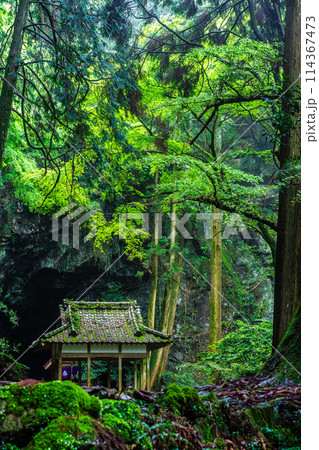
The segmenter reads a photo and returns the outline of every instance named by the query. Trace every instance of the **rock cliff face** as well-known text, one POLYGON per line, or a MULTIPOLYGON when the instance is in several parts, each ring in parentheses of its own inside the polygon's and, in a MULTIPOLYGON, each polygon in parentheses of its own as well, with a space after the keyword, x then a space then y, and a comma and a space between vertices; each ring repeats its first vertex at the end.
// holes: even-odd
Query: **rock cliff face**
MULTIPOLYGON (((97 254, 91 241, 81 243, 79 251, 52 239, 50 218, 31 213, 6 191, 0 202, 0 307, 1 302, 18 314, 19 326, 13 326, 6 315, 0 312, 0 336, 5 336, 15 343, 21 343, 21 351, 25 349, 47 329, 58 316, 58 306, 65 298, 76 299, 84 293, 82 300, 119 301, 129 299, 138 300, 145 321, 147 312, 150 284, 149 273, 145 271, 140 263, 129 261, 125 255, 119 258, 123 251, 119 241, 114 240, 106 249, 104 254, 97 254), (145 273, 141 279, 136 276, 139 271, 145 273), (109 271, 103 273, 110 266, 109 271)), ((170 353, 169 368, 194 359, 198 351, 207 348, 209 324, 209 284, 201 283, 201 288, 190 269, 186 267, 182 281, 178 303, 174 333, 175 340, 170 353)), ((43 365, 50 356, 43 353, 33 353, 31 349, 21 361, 30 367, 30 376, 37 378, 48 378, 49 374, 43 370, 43 365)), ((271 281, 267 280, 258 286, 255 294, 261 302, 270 302, 272 295, 271 281)), ((198 254, 199 240, 188 243, 190 254, 198 254)), ((245 273, 245 261, 237 260, 234 269, 245 273)), ((225 316, 232 313, 223 305, 225 316)))

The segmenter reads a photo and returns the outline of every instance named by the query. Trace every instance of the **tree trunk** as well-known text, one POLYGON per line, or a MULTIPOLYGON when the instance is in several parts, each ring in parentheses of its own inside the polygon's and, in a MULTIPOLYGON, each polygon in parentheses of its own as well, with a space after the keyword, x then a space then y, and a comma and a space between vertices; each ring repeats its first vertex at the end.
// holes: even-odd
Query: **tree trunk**
POLYGON ((213 236, 211 246, 211 256, 210 267, 211 277, 210 300, 210 322, 209 345, 212 346, 221 339, 221 307, 222 273, 222 219, 217 216, 221 214, 220 210, 213 206, 213 236))
POLYGON ((263 370, 263 374, 270 374, 276 377, 277 380, 284 382, 287 380, 291 380, 300 383, 301 361, 301 308, 299 303, 287 330, 278 348, 278 352, 274 352, 271 357, 267 362, 263 370))
MULTIPOLYGON (((168 312, 169 316, 168 320, 168 324, 166 333, 172 336, 174 326, 176 313, 177 303, 179 292, 179 288, 181 276, 180 272, 183 262, 181 255, 177 255, 176 260, 179 268, 179 272, 175 274, 170 283, 171 301, 170 308, 168 312)), ((161 359, 161 363, 159 373, 160 375, 165 371, 168 359, 170 347, 164 347, 163 350, 163 354, 161 359)))
MULTIPOLYGON (((279 196, 278 228, 275 273, 274 314, 273 329, 273 346, 277 348, 288 328, 300 300, 301 292, 301 276, 300 272, 301 260, 301 245, 300 230, 301 212, 300 203, 296 199, 299 187, 298 183, 291 183, 281 189, 279 196)), ((284 59, 285 90, 294 82, 294 90, 301 82, 295 83, 300 73, 300 0, 287 0, 286 9, 286 25, 284 59)), ((282 131, 279 155, 281 169, 299 161, 301 153, 300 138, 300 126, 298 122, 299 116, 292 108, 291 95, 286 95, 283 102, 284 117, 292 120, 293 125, 282 131)))
MULTIPOLYGON (((171 223, 171 230, 170 253, 169 270, 171 278, 166 289, 165 304, 162 313, 160 322, 161 324, 161 332, 168 334, 172 334, 174 325, 179 289, 181 275, 180 271, 182 264, 182 258, 173 250, 177 240, 177 234, 175 224, 177 220, 176 213, 176 204, 172 204, 171 223)), ((151 383, 151 389, 157 379, 158 381, 165 368, 167 363, 169 351, 169 347, 162 348, 152 353, 152 360, 151 364, 152 368, 151 383)))
MULTIPOLYGON (((221 325, 222 311, 222 307, 221 303, 222 297, 222 222, 222 211, 215 206, 212 206, 213 224, 211 248, 210 271, 211 276, 210 281, 211 285, 210 290, 210 319, 209 342, 209 346, 212 347, 215 343, 221 339, 222 335, 221 325)), ((217 117, 213 133, 212 138, 214 145, 214 152, 213 156, 217 159, 220 155, 222 150, 221 122, 219 117, 217 117)))
POLYGON ((29 5, 29 0, 20 0, 14 26, 12 41, 7 60, 2 88, 0 98, 0 172, 2 168, 3 159, 10 121, 15 87, 17 82, 18 70, 20 64, 19 60, 21 56, 21 51, 23 40, 24 27, 25 27, 28 15, 29 5))
MULTIPOLYGON (((154 328, 155 324, 155 318, 156 304, 158 281, 158 272, 159 258, 157 253, 152 255, 152 261, 151 284, 151 289, 149 302, 147 319, 148 323, 148 327, 154 328)), ((158 247, 159 235, 160 217, 159 213, 155 213, 154 224, 154 240, 153 238, 154 248, 158 247)), ((156 171, 155 176, 155 187, 158 183, 158 171, 156 171)))

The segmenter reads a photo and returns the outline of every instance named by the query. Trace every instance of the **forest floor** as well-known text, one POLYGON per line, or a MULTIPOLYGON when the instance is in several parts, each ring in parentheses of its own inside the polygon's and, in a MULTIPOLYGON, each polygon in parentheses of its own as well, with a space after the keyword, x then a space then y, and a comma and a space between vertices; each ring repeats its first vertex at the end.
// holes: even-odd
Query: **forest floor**
POLYGON ((161 392, 127 389, 121 393, 99 386, 81 388, 72 382, 42 382, 35 380, 23 380, 17 383, 7 382, 0 382, 0 450, 10 450, 23 448, 37 450, 48 448, 52 450, 77 449, 186 449, 268 449, 295 450, 300 449, 300 413, 301 387, 292 383, 280 384, 271 378, 263 378, 251 376, 193 388, 185 387, 174 384, 168 386, 161 392))

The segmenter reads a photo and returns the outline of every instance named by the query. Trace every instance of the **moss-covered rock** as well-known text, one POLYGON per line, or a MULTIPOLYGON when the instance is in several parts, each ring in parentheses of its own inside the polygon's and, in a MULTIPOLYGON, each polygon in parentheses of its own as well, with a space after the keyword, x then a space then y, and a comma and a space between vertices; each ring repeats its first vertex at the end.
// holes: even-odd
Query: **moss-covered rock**
POLYGON ((273 428, 274 426, 274 410, 272 406, 268 404, 265 404, 245 410, 245 412, 249 418, 251 418, 253 423, 257 428, 266 427, 273 428))
POLYGON ((82 388, 69 381, 62 382, 54 381, 54 382, 34 384, 24 386, 19 383, 15 383, 7 387, 0 388, 0 434, 3 438, 5 442, 10 442, 17 445, 26 443, 39 431, 44 428, 54 419, 62 415, 77 416, 84 414, 88 414, 93 417, 98 417, 101 409, 101 402, 98 398, 91 396, 84 392, 82 388))
POLYGON ((164 394, 160 399, 161 404, 166 407, 171 409, 179 415, 183 415, 189 418, 194 418, 202 415, 205 409, 202 401, 199 396, 197 391, 193 387, 188 387, 180 386, 174 383, 168 386, 164 394))
POLYGON ((70 381, 53 381, 53 382, 34 384, 28 386, 24 386, 19 383, 13 384, 4 388, 0 388, 0 398, 5 403, 4 407, 6 414, 20 414, 27 409, 47 410, 51 410, 58 416, 63 414, 74 415, 84 411, 97 418, 101 408, 101 401, 97 398, 93 396, 89 396, 82 388, 70 381))
POLYGON ((25 449, 30 450, 53 450, 76 449, 80 447, 80 445, 86 445, 91 443, 93 449, 97 439, 97 433, 94 421, 90 416, 80 416, 75 419, 75 418, 67 416, 60 416, 52 421, 45 429, 36 434, 36 435, 25 449))

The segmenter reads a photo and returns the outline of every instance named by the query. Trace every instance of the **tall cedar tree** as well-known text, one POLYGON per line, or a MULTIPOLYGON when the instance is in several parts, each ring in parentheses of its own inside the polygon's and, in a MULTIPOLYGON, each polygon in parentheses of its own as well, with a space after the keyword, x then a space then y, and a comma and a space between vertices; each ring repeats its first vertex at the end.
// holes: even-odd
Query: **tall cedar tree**
MULTIPOLYGON (((301 291, 301 208, 298 199, 299 184, 294 180, 281 189, 279 196, 278 229, 276 257, 274 311, 273 346, 277 348, 286 332, 300 301, 301 291)), ((299 162, 301 154, 299 117, 299 111, 296 111, 297 93, 299 87, 301 27, 300 20, 301 15, 300 8, 300 0, 287 0, 286 9, 286 23, 284 61, 285 89, 290 88, 296 94, 284 96, 283 107, 285 119, 292 118, 289 128, 283 129, 281 139, 279 155, 281 169, 286 170, 299 162)))
POLYGON ((13 99, 18 76, 18 71, 20 64, 19 60, 20 58, 23 41, 24 28, 27 21, 29 6, 29 0, 20 0, 14 25, 13 35, 7 61, 0 97, 0 112, 1 110, 0 119, 0 171, 1 171, 6 142, 8 133, 13 103, 13 99))

